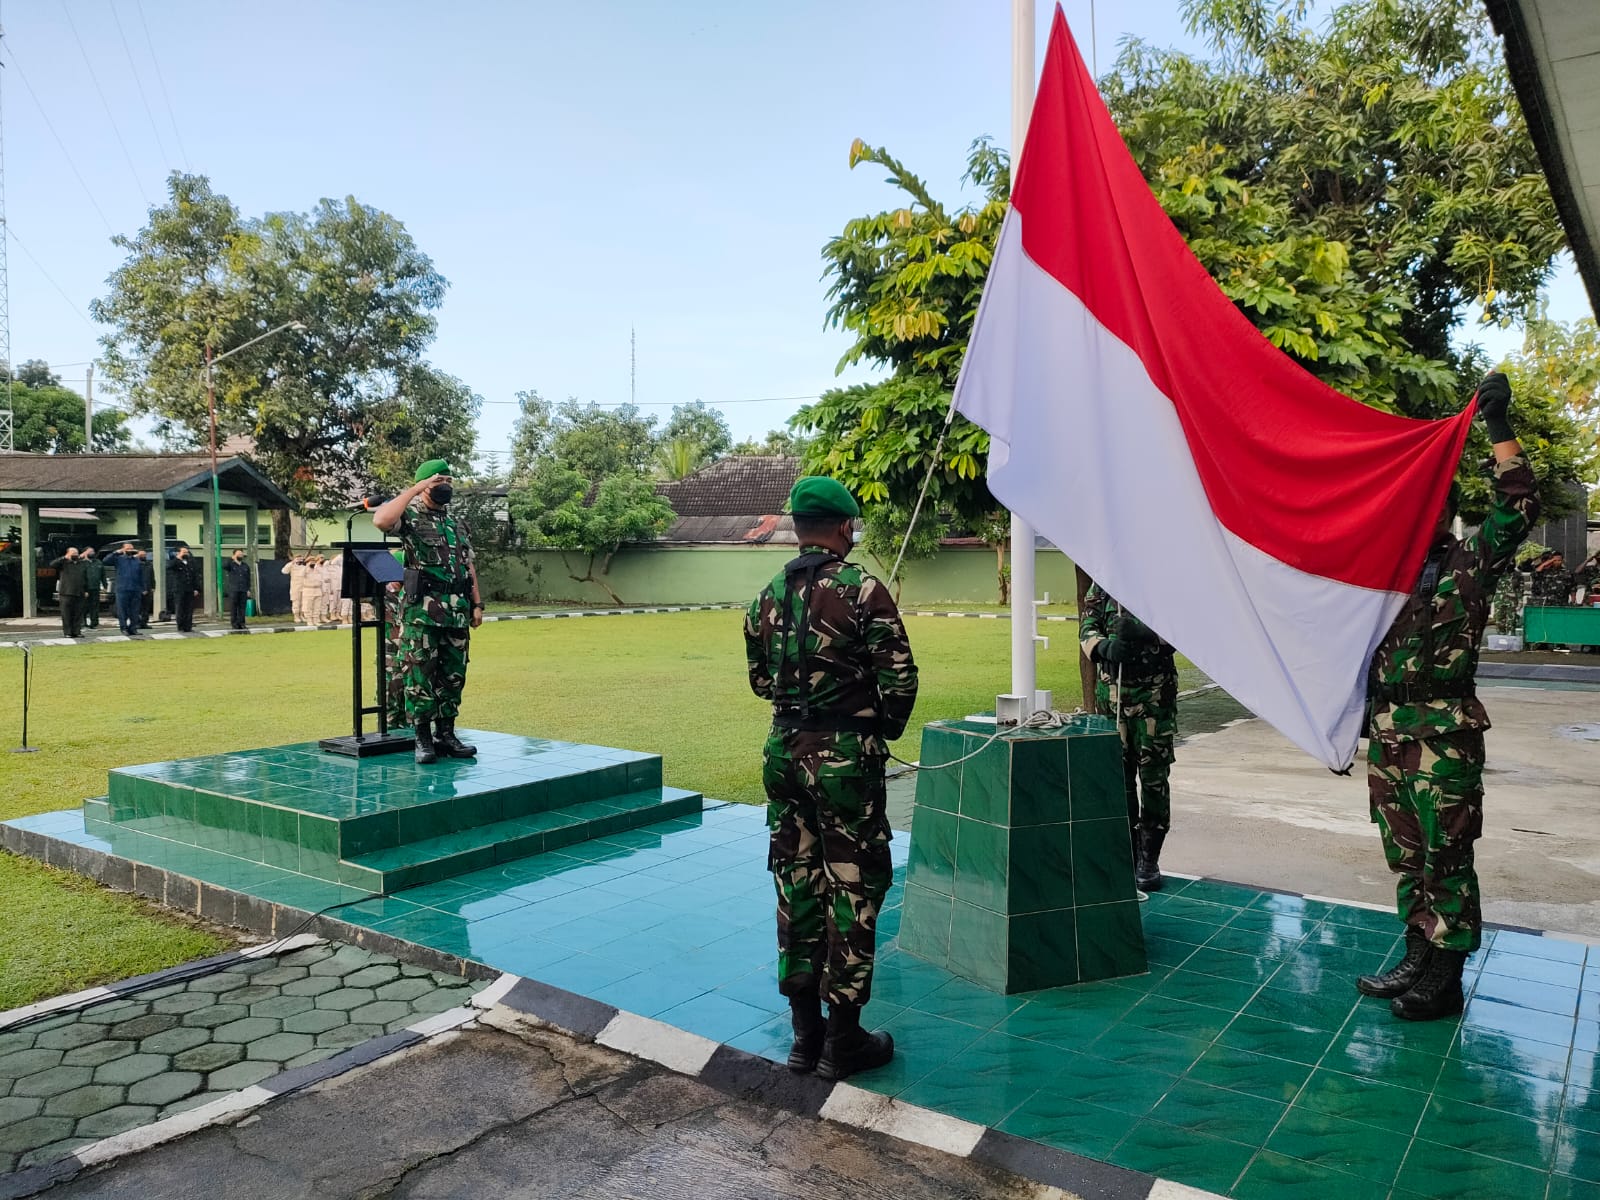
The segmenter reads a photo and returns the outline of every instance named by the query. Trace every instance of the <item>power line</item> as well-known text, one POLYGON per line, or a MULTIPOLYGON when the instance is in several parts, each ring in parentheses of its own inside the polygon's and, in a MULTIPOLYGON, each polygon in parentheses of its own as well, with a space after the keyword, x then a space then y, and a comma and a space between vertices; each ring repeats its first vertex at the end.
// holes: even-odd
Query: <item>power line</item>
MULTIPOLYGON (((707 407, 715 409, 728 405, 802 401, 819 399, 820 395, 801 395, 799 396, 778 396, 734 399, 715 403, 708 403, 707 407)), ((672 401, 647 401, 634 403, 634 407, 676 407, 682 404, 694 402, 672 401)), ((521 401, 513 400, 486 400, 481 401, 486 405, 518 405, 521 401)), ((591 402, 595 407, 604 408, 619 407, 624 404, 633 402, 591 402)))
POLYGON ((186 172, 189 169, 189 163, 164 79, 142 6, 142 0, 135 0, 135 7, 138 14, 172 128, 186 172))
POLYGON ((8 48, 10 64, 33 100, 47 129, 50 131, 90 204, 100 217, 108 233, 115 237, 115 229, 98 203, 62 139, 51 121, 47 112, 20 65, 13 49, 8 48))
POLYGON ((148 207, 151 201, 144 189, 130 152, 117 124, 106 96, 99 82, 98 74, 95 70, 77 30, 66 0, 61 0, 61 8, 88 70, 94 87, 99 97, 142 199, 148 207))
POLYGON ((8 221, 5 225, 6 231, 28 258, 80 319, 92 330, 97 329, 84 313, 49 273, 40 261, 15 232, 14 228, 8 221))
POLYGON ((107 0, 118 34, 124 48, 137 89, 164 162, 170 161, 160 134, 133 56, 118 15, 114 0, 107 0))

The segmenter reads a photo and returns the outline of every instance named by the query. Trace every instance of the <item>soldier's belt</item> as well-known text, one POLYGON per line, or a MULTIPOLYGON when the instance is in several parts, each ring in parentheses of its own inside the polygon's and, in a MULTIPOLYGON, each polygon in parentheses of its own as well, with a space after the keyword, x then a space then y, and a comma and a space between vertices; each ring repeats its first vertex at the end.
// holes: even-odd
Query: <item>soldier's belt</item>
POLYGON ((822 714, 803 716, 797 711, 774 711, 773 726, 788 730, 815 732, 850 732, 866 734, 878 734, 882 727, 881 718, 822 714))
POLYGON ((1379 684, 1373 693, 1377 698, 1392 704, 1409 704, 1443 700, 1464 701, 1476 693, 1471 681, 1453 680, 1414 684, 1379 684))
POLYGON ((460 596, 470 594, 471 588, 470 578, 451 583, 442 582, 424 574, 420 574, 418 580, 418 589, 419 595, 455 595, 460 596))

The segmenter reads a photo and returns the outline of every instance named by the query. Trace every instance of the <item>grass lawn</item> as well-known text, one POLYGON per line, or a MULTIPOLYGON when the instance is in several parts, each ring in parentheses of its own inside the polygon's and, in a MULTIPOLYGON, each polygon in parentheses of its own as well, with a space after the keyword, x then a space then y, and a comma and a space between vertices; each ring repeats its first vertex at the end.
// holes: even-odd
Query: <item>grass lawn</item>
MULTIPOLYGON (((30 731, 37 755, 0 755, 0 819, 73 806, 104 792, 109 767, 301 741, 349 731, 349 660, 347 634, 321 633, 38 648, 30 731)), ((739 611, 724 611, 488 624, 475 634, 461 725, 663 753, 668 783, 724 800, 760 801, 760 753, 770 711, 747 690, 739 611)), ((0 1007, 162 966, 214 950, 217 943, 201 933, 150 914, 144 906, 10 856, 0 856, 0 1007)), ((906 620, 921 671, 921 691, 911 732, 894 747, 903 758, 917 757, 921 722, 991 709, 995 692, 1009 689, 1009 622, 912 617, 906 620)), ((1070 709, 1079 702, 1077 671, 1070 626, 1047 626, 1053 646, 1039 655, 1040 686, 1054 689, 1057 707, 1070 709)), ((0 719, 13 742, 20 724, 20 691, 9 688, 0 719)))

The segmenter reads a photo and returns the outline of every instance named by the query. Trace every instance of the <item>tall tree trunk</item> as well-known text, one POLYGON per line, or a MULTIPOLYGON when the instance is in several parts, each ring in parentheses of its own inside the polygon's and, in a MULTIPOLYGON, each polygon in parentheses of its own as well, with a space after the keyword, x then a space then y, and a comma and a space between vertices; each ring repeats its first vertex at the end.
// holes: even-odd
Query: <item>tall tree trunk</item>
POLYGON ((291 512, 287 509, 272 509, 274 548, 274 560, 287 561, 291 556, 291 512))

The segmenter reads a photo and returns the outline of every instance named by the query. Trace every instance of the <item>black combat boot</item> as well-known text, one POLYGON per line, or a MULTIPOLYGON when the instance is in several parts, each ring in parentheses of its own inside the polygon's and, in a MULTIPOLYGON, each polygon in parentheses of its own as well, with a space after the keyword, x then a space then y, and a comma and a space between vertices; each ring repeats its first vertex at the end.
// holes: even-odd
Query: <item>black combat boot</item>
POLYGON ((815 1069, 821 1056, 827 1028, 823 1018, 820 991, 815 988, 789 997, 794 1038, 787 1064, 790 1070, 800 1073, 808 1073, 815 1069))
POLYGON ((1165 883, 1159 867, 1159 856, 1167 831, 1141 825, 1138 830, 1135 857, 1135 871, 1136 887, 1143 892, 1160 891, 1165 883))
POLYGON ((434 741, 434 747, 439 755, 449 758, 470 758, 476 755, 477 747, 460 742, 455 733, 455 718, 438 718, 434 741))
POLYGON ((819 1077, 829 1080, 841 1080, 859 1072, 878 1068, 887 1064, 893 1056, 893 1038, 886 1032, 866 1033, 860 1026, 861 1006, 833 1003, 829 1007, 826 1035, 816 1073, 819 1077))
POLYGON ((1407 992, 1391 1000, 1390 1009, 1396 1017, 1414 1021, 1434 1020, 1460 1014, 1465 1004, 1462 979, 1467 953, 1435 948, 1422 975, 1407 992))
POLYGON ((1405 936, 1405 953, 1398 963, 1381 974, 1363 975, 1357 981, 1357 990, 1367 996, 1389 999, 1402 995, 1411 989, 1424 972, 1432 955, 1433 946, 1417 927, 1407 925, 1405 936))
POLYGON ((414 724, 415 740, 414 761, 420 765, 434 764, 438 759, 433 738, 431 718, 418 718, 414 724))

